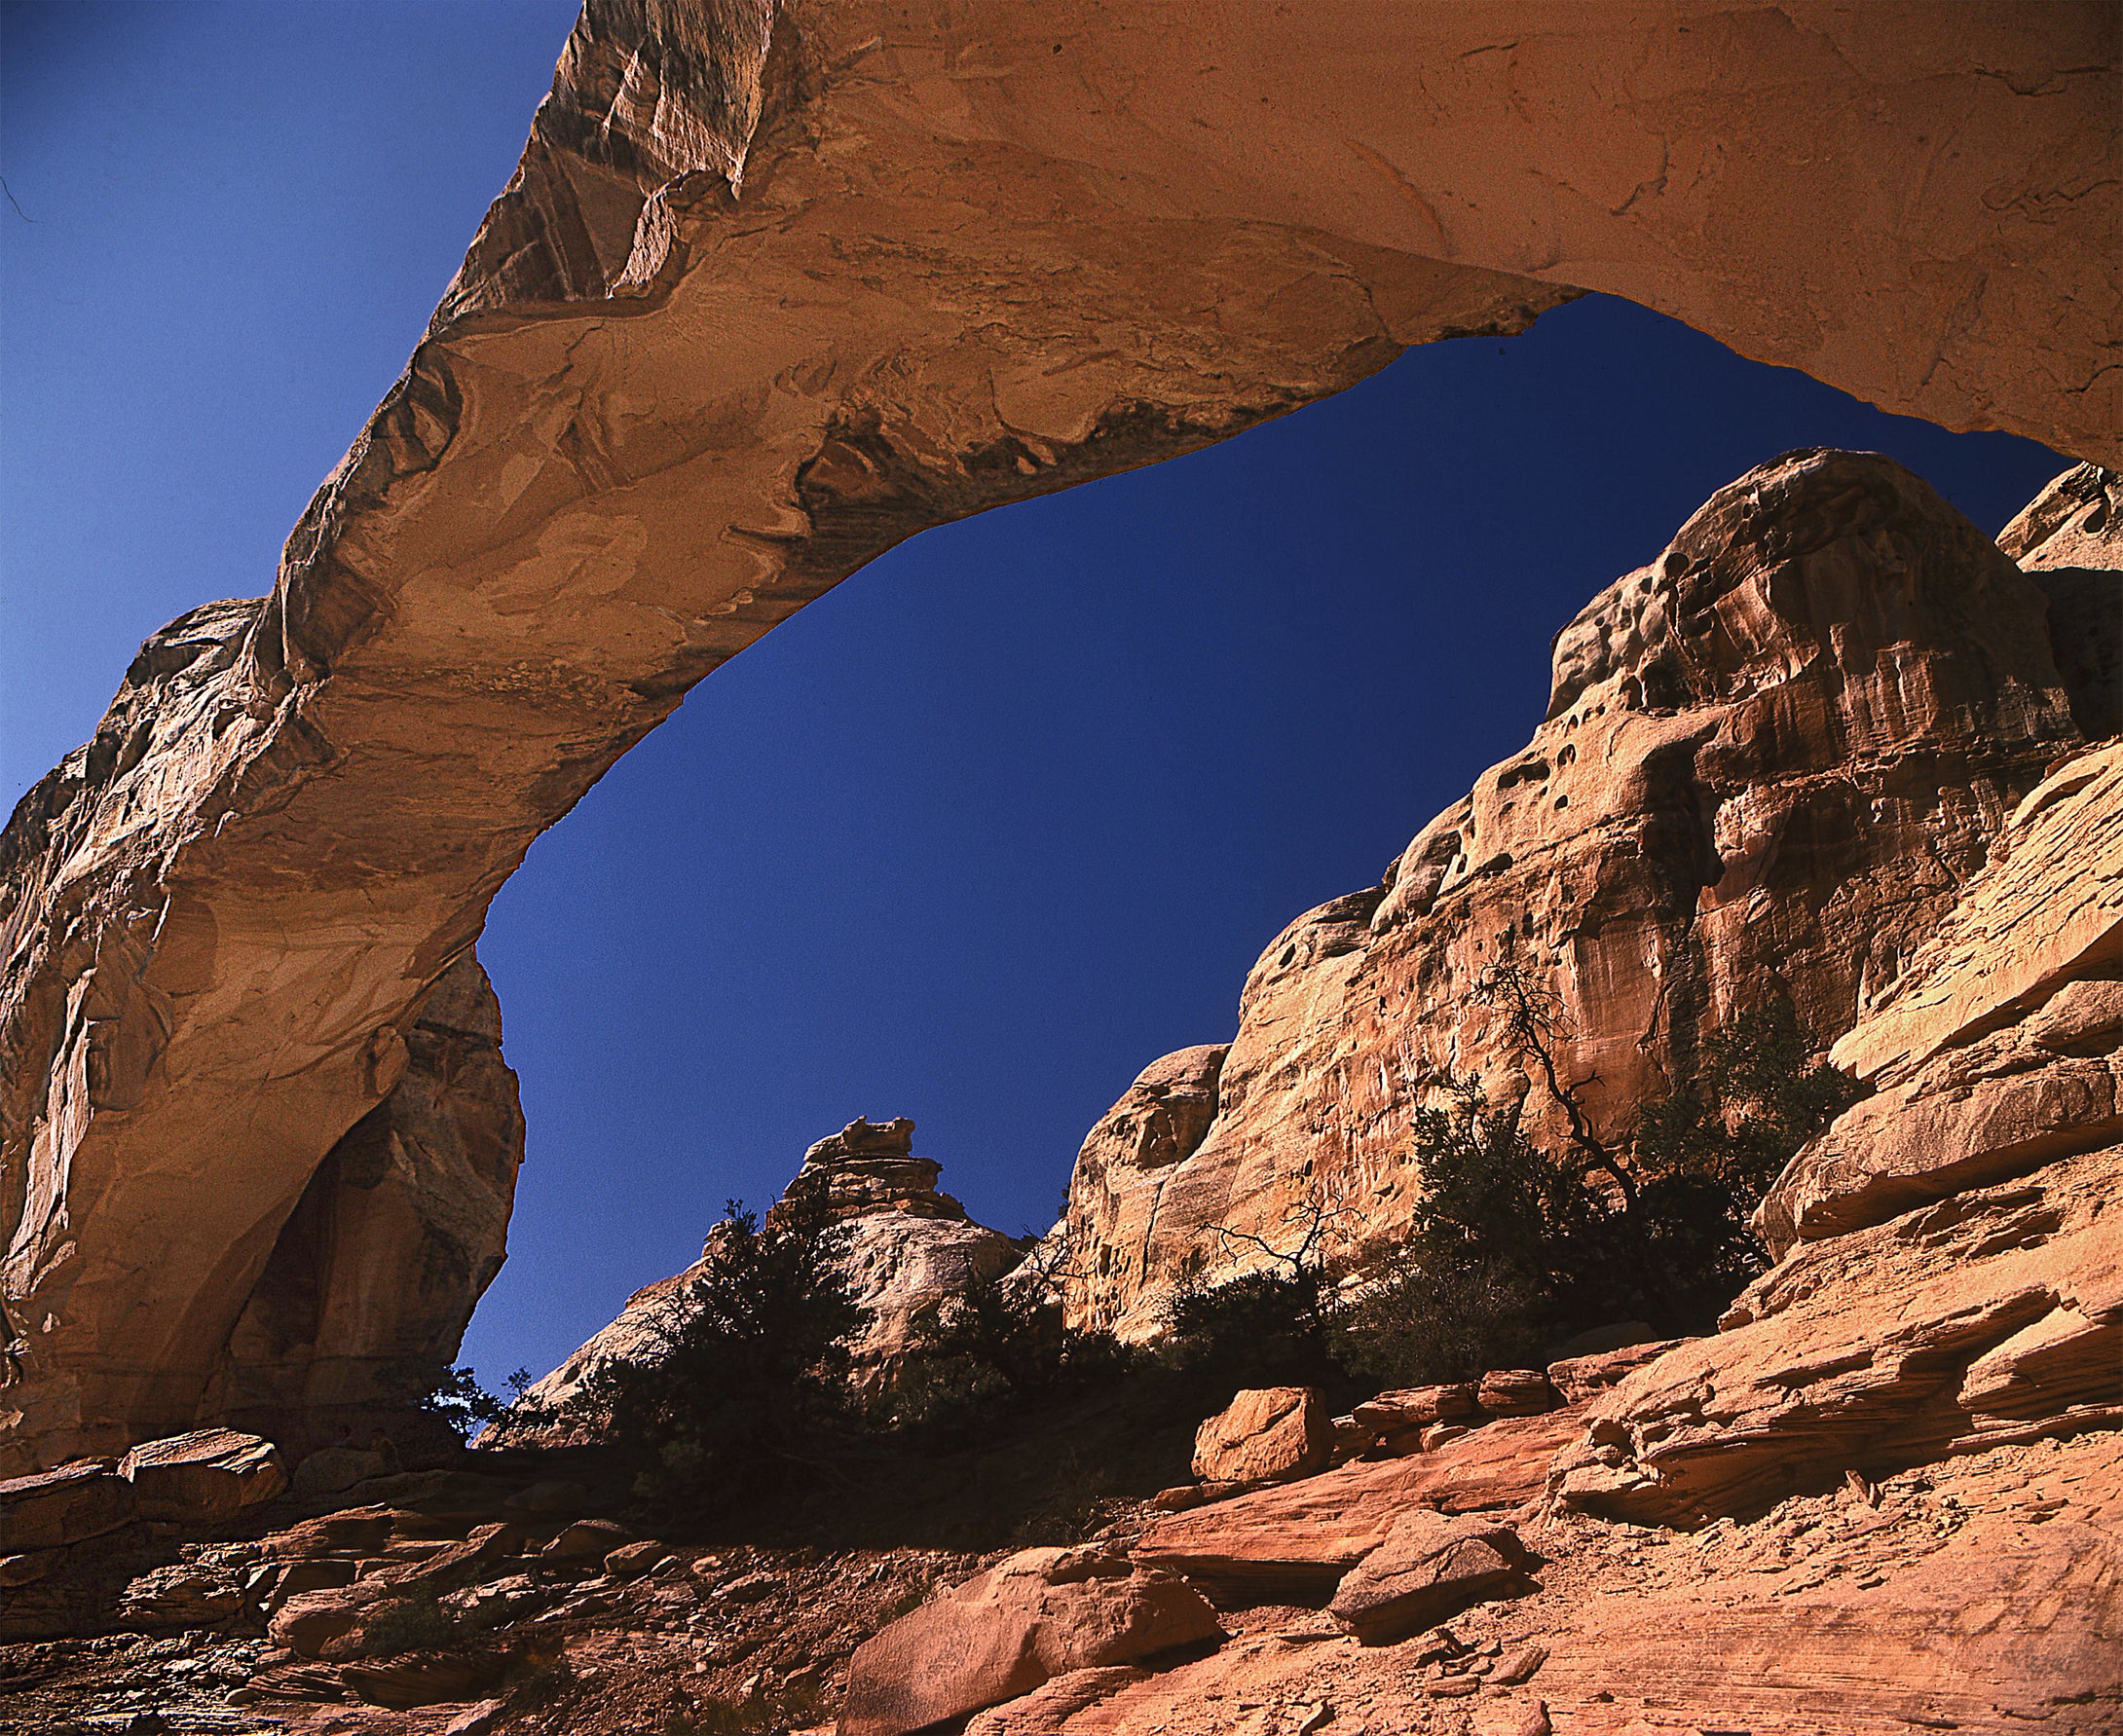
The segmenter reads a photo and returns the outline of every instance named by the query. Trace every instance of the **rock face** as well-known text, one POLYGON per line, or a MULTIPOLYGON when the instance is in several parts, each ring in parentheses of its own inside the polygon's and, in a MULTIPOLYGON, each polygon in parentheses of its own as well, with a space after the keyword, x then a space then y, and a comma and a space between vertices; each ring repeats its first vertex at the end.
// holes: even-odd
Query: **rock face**
MULTIPOLYGON (((150 641, 93 740, 25 797, 0 842, 0 1162, 8 1203, 9 1462, 24 1464, 291 1405, 334 1434, 390 1384, 411 1332, 337 1290, 319 1316, 362 1326, 306 1358, 280 1272, 250 1313, 286 1233, 363 1211, 325 1165, 406 1075, 419 1004, 467 956, 489 901, 534 838, 713 668, 868 559, 929 524, 1187 450, 1355 383, 1414 342, 1511 330, 1587 286, 1635 297, 1760 355, 1954 425, 2006 425, 2112 462, 2118 419, 2105 349, 2114 299, 2113 11, 2095 5, 1755 9, 1711 1, 1649 12, 1612 0, 1531 18, 1517 5, 1276 15, 1226 1, 1161 23, 1089 5, 906 9, 754 0, 705 9, 591 0, 522 158, 401 380, 297 526, 264 603, 207 605, 150 641)), ((462 1293, 428 1321, 462 1311, 499 1247, 459 1245, 462 1293)))
POLYGON ((1885 1086, 1800 1152, 1764 1204, 1760 1222, 1783 1260, 1740 1296, 1716 1338, 1688 1344, 1633 1372, 1595 1404, 1582 1444, 1557 1461, 1556 1488, 1563 1499, 1604 1514, 1692 1525, 1759 1509, 1849 1468, 1870 1476, 2002 1444, 2123 1425, 2123 1228, 2111 1206, 2123 1166, 2114 1062, 2123 1043, 2123 869, 2114 826, 2123 793, 2123 745, 2109 744, 2067 760, 2023 804, 1987 868, 1917 958, 1902 992, 1854 1028, 1840 1049, 1885 1086))
POLYGON ((1419 1509, 1403 1514, 1380 1544, 1341 1580, 1328 1609, 1338 1623, 1366 1644, 1389 1644, 1446 1620, 1474 1604, 1529 1589, 1532 1559, 1513 1529, 1499 1522, 1458 1518, 1419 1509))
POLYGON ((901 1736, 1018 1697, 1070 1672, 1123 1665, 1218 1636, 1214 1612, 1199 1593, 1172 1576, 1090 1550, 1047 1548, 1024 1551, 897 1621, 858 1648, 850 1661, 847 1699, 838 1727, 840 1736, 901 1736))
POLYGON ((2123 572, 2119 572, 2116 550, 2123 532, 2123 475, 2084 463, 2061 475, 1999 535, 1999 545, 2042 587, 2049 600, 2052 640, 2077 720, 2088 737, 2101 737, 2123 732, 2123 572))
POLYGON ((54 1470, 0 1482, 0 1551, 10 1555, 58 1548, 100 1535, 131 1521, 138 1514, 135 1493, 130 1481, 120 1476, 108 1461, 90 1460, 62 1466, 54 1470))
POLYGON ((1222 1607, 1274 1603, 1325 1603, 1348 1571, 1382 1545, 1405 1513, 1420 1509, 1450 1514, 1492 1513, 1518 1507, 1540 1496, 1556 1452, 1581 1437, 1583 1417, 1560 1411, 1540 1417, 1503 1420, 1463 1434, 1432 1453, 1344 1464, 1314 1476, 1159 1520, 1145 1531, 1134 1550, 1135 1559, 1199 1583, 1222 1607))
POLYGON ((224 1521, 244 1509, 272 1500, 290 1487, 286 1468, 275 1444, 256 1436, 218 1427, 144 1444, 131 1450, 119 1464, 119 1473, 132 1483, 142 1518, 195 1524, 224 1521))
POLYGON ((1625 1138, 1642 1104, 1667 1093, 1701 1039, 1738 1009, 1783 994, 1818 1038, 1836 1037, 1890 990, 2050 762, 2082 741, 2051 648, 2045 596, 1993 543, 1895 464, 1878 456, 1807 451, 1759 468, 1712 497, 1655 563, 1612 585, 1557 636, 1548 718, 1527 745, 1419 833, 1380 885, 1309 911, 1274 942, 1249 976, 1230 1049, 1185 1052, 1148 1072, 1087 1139, 1068 1200, 1072 1322, 1149 1336, 1180 1274, 1205 1257, 1243 1271, 1215 1225, 1290 1246, 1316 1202, 1344 1208, 1360 1240, 1393 1239, 1415 1202, 1410 1117, 1454 1073, 1514 1096, 1532 1088, 1473 990, 1490 964, 1510 957, 1554 986, 1571 1030, 1558 1063, 1607 1135, 1625 1138))
POLYGON ((1205 1482, 1241 1484, 1291 1480, 1325 1468, 1333 1444, 1333 1428, 1322 1396, 1315 1388, 1279 1387, 1241 1391, 1226 1410, 1205 1422, 1198 1432, 1192 1461, 1193 1472, 1205 1482))
MULTIPOLYGON (((971 1221, 959 1201, 935 1188, 942 1165, 912 1154, 913 1124, 903 1118, 879 1126, 860 1117, 841 1131, 813 1144, 782 1199, 768 1213, 768 1223, 802 1216, 822 1223, 853 1301, 871 1312, 870 1323, 852 1348, 857 1384, 873 1388, 888 1384, 909 1347, 919 1311, 964 1288, 970 1280, 999 1278, 1023 1258, 1024 1244, 971 1221)), ((634 1293, 620 1314, 525 1393, 534 1406, 549 1410, 566 1404, 599 1365, 609 1360, 654 1358, 691 1285, 704 1271, 704 1262, 634 1293)), ((505 1417, 483 1440, 489 1445, 552 1445, 597 1438, 595 1421, 513 1422, 505 1417)))

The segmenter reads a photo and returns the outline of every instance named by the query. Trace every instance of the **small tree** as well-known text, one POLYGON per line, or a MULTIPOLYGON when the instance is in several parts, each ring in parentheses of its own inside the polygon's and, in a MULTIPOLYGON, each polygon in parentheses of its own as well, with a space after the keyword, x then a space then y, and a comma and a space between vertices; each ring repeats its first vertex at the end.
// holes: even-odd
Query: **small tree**
POLYGON ((1329 1344, 1331 1320, 1336 1305, 1337 1250, 1346 1207, 1318 1192, 1285 1210, 1283 1235, 1275 1239, 1219 1224, 1210 1230, 1226 1258, 1238 1256, 1266 1262, 1252 1271, 1214 1284, 1202 1282, 1203 1257, 1180 1279, 1165 1308, 1172 1357, 1184 1369, 1225 1385, 1322 1381, 1337 1373, 1329 1344))
POLYGON ((985 1411, 1050 1391, 1090 1374, 1114 1372, 1126 1361, 1110 1333, 1072 1330, 1064 1322, 1062 1298, 1069 1252, 1064 1239, 1053 1237, 1034 1242, 1020 1266, 1000 1275, 987 1273, 969 1256, 963 1258, 960 1280, 950 1292, 924 1305, 913 1317, 911 1350, 885 1405, 886 1422, 894 1425, 963 1422, 985 1411))
POLYGON ((1557 1150, 1527 1133, 1523 1100, 1492 1106, 1472 1081, 1447 1081, 1447 1103, 1418 1110, 1411 1133, 1424 1187, 1409 1242, 1366 1283, 1335 1329, 1335 1350, 1348 1366, 1395 1382, 1460 1379, 1536 1352, 1545 1342, 1589 1327, 1636 1318, 1672 1332, 1700 1332, 1765 1262, 1747 1216, 1796 1150, 1862 1092, 1850 1078, 1813 1060, 1792 1009, 1778 1002, 1742 1016, 1702 1045, 1695 1072, 1679 1091, 1644 1112, 1627 1152, 1599 1138, 1559 1071, 1555 1049, 1568 1030, 1551 995, 1509 962, 1487 974, 1480 994, 1504 1012, 1510 1053, 1546 1084, 1569 1129, 1557 1150))
POLYGON ((506 1378, 511 1399, 502 1399, 487 1391, 480 1384, 473 1367, 462 1366, 442 1371, 416 1401, 416 1408, 440 1418, 464 1440, 469 1440, 485 1427, 510 1413, 512 1404, 520 1402, 533 1380, 528 1370, 520 1367, 506 1378))
POLYGON ((808 1463, 817 1438, 846 1417, 850 1405, 848 1343, 869 1317, 849 1297, 845 1276, 835 1263, 825 1221, 815 1212, 779 1211, 764 1230, 755 1215, 733 1200, 707 1241, 701 1274, 689 1285, 673 1317, 652 1329, 658 1342, 649 1356, 605 1362, 590 1374, 565 1410, 599 1422, 614 1440, 645 1460, 637 1488, 642 1495, 722 1504, 771 1491, 798 1465, 808 1463))
POLYGON ((1694 1075, 1669 1097, 1646 1108, 1638 1124, 1634 1154, 1645 1178, 1642 1213, 1663 1273, 1671 1319, 1696 1326, 1707 1324, 1767 1263, 1749 1225, 1750 1214, 1799 1149, 1865 1092, 1854 1078, 1811 1057, 1808 1041, 1789 1004, 1779 1000, 1747 1011, 1702 1044, 1694 1075))

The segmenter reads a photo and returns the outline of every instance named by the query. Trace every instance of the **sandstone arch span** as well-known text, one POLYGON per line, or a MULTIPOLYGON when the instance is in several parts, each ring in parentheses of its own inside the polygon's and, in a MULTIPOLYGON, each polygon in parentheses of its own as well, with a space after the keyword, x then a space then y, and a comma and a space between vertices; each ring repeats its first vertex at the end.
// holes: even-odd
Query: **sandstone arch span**
POLYGON ((452 1092, 503 1100, 470 955, 488 902, 533 839, 719 663, 876 553, 930 524, 1189 449, 1353 384, 1415 342, 1521 325, 1584 287, 1631 295, 1754 354, 1954 426, 2008 426, 2097 461, 2116 459, 2115 15, 2098 0, 1759 7, 1726 1, 1269 10, 1255 5, 833 5, 796 0, 590 0, 525 154, 399 384, 298 525, 265 602, 203 608, 149 643, 94 738, 26 796, 0 843, 8 1462, 47 1460, 237 1411, 285 1422, 386 1397, 398 1374, 446 1353, 500 1253, 515 1159, 504 1138, 431 1178, 409 1122, 458 1127, 452 1092), (355 1209, 342 1139, 365 1128, 412 1203, 355 1209), (418 1226, 441 1275, 410 1300, 375 1281, 418 1226), (283 1252, 294 1225, 319 1249, 309 1269, 283 1252), (340 1321, 329 1355, 299 1325, 340 1321))

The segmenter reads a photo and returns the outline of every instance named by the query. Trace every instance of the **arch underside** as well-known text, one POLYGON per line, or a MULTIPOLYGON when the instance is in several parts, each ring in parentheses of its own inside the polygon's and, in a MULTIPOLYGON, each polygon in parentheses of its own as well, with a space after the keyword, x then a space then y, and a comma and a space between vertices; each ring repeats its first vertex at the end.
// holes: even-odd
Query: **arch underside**
POLYGON ((1953 427, 2007 427, 2097 462, 2118 462, 2114 13, 2106 4, 1572 4, 1361 5, 1271 16, 1255 5, 826 5, 807 0, 590 0, 525 153, 401 380, 295 530, 268 599, 197 610, 147 646, 94 739, 27 795, 0 843, 0 1096, 10 1464, 111 1448, 216 1414, 359 1405, 410 1367, 446 1356, 500 1256, 516 1156, 404 1135, 399 1152, 453 1150, 445 1242, 417 1319, 344 1297, 341 1340, 306 1360, 259 1323, 291 1225, 373 1223, 343 1254, 348 1273, 406 1239, 407 1212, 319 1201, 319 1170, 415 1087, 441 1126, 452 1089, 514 1105, 473 1029, 433 1010, 477 1000, 469 955, 490 901, 534 839, 721 663, 878 553, 928 526, 1197 448, 1355 384, 1417 342, 1514 330, 1584 289, 1629 296, 1754 355, 1953 427))

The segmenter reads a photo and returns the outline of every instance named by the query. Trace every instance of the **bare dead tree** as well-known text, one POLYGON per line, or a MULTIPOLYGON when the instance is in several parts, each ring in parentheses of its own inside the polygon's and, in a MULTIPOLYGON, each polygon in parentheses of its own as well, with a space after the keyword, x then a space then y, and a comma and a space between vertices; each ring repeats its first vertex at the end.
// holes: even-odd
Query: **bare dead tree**
POLYGON ((1619 1155, 1596 1136, 1577 1095, 1585 1084, 1596 1083, 1596 1073, 1568 1086, 1561 1081, 1555 1059, 1556 1047, 1573 1034, 1559 999, 1548 982, 1537 978, 1520 961, 1506 957, 1483 972, 1472 992, 1476 1004, 1499 1010, 1504 1016, 1507 1042, 1515 1060, 1537 1067, 1548 1091, 1566 1118, 1572 1145, 1585 1173, 1603 1173, 1614 1181, 1627 1208, 1636 1205, 1637 1184, 1619 1155))

